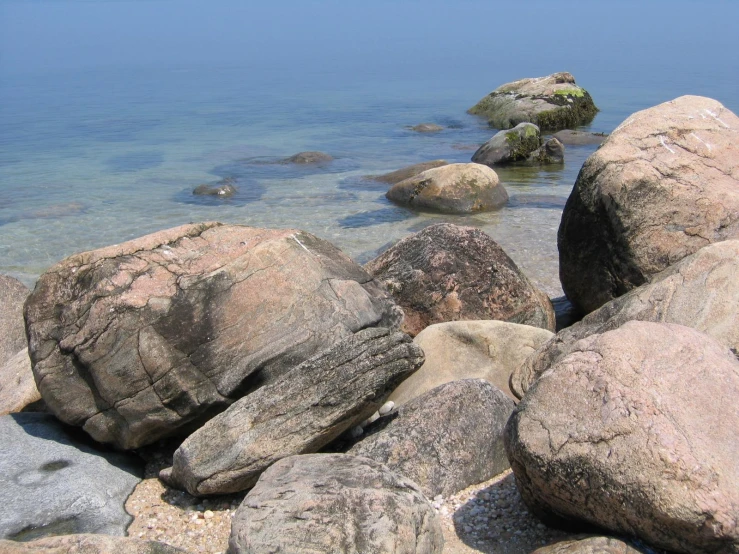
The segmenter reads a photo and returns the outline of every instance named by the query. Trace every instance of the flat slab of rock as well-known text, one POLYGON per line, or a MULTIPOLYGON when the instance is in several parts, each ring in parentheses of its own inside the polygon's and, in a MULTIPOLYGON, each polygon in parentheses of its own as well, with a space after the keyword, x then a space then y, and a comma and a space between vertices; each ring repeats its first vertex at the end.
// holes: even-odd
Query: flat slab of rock
POLYGON ((447 165, 450 165, 445 160, 434 160, 432 161, 424 162, 405 167, 392 172, 380 175, 367 176, 366 179, 387 183, 393 185, 407 179, 415 176, 427 170, 447 165))
POLYGON ((413 337, 429 325, 448 321, 494 319, 544 328, 553 331, 555 327, 554 313, 549 299, 531 283, 492 238, 478 229, 447 224, 437 224, 429 227, 400 241, 377 258, 367 263, 365 267, 376 279, 385 285, 405 313, 402 329, 413 337))
POLYGON ((544 373, 518 405, 506 427, 506 450, 523 499, 536 514, 554 519, 587 522, 620 534, 636 535, 648 543, 679 553, 739 552, 739 442, 736 435, 739 428, 739 361, 728 349, 702 333, 680 325, 630 321, 620 328, 579 341, 574 350, 544 373))
POLYGON ((558 139, 562 144, 567 145, 579 146, 586 145, 600 145, 605 141, 608 135, 604 133, 597 133, 573 130, 568 129, 559 131, 553 134, 553 138, 558 139))
POLYGON ((52 412, 67 423, 83 427, 95 440, 125 449, 136 448, 199 425, 247 393, 275 380, 279 375, 341 339, 369 326, 395 327, 401 315, 389 296, 366 272, 330 243, 297 230, 271 230, 206 222, 166 230, 122 244, 71 256, 43 274, 25 306, 30 338, 29 351, 40 392, 52 412))
POLYGON ((384 464, 392 470, 413 480, 429 499, 439 495, 446 497, 475 484, 483 482, 509 468, 503 444, 503 429, 514 408, 514 402, 497 388, 482 379, 463 379, 444 384, 429 391, 400 407, 398 411, 382 418, 365 430, 368 435, 346 453, 373 459, 384 464))
POLYGON ((534 550, 531 554, 646 554, 654 551, 635 547, 614 537, 598 536, 563 541, 534 550))
POLYGON ((389 397, 397 405, 401 405, 443 384, 460 379, 484 379, 512 398, 516 399, 509 387, 509 380, 516 369, 532 354, 554 336, 552 332, 541 328, 499 321, 458 321, 435 324, 425 328, 413 340, 424 352, 426 359, 421 368, 401 383, 389 397))
POLYGON ((229 549, 229 554, 289 552, 297 554, 342 553, 370 554, 382 552, 401 554, 441 554, 443 546, 443 534, 438 516, 415 484, 373 460, 344 454, 315 454, 285 458, 267 470, 234 514, 229 549))
POLYGON ((530 154, 537 150, 541 145, 540 131, 538 127, 531 123, 520 123, 513 128, 498 132, 475 152, 472 157, 472 162, 486 165, 490 167, 526 160, 530 154))
POLYGON ((0 416, 21 411, 26 407, 40 401, 41 397, 36 386, 27 349, 24 349, 4 364, 0 364, 0 416))
POLYGON ((491 126, 498 129, 510 129, 523 122, 529 122, 536 125, 543 131, 557 131, 588 123, 594 118, 598 110, 588 92, 576 84, 574 78, 570 73, 562 72, 543 77, 523 79, 500 86, 471 108, 468 113, 485 117, 491 126))
POLYGON ((632 115, 613 132, 598 150, 586 160, 564 210, 558 234, 560 261, 560 276, 565 293, 581 313, 589 313, 609 301, 648 281, 650 277, 708 244, 739 237, 739 118, 714 99, 695 96, 684 96, 632 115))
POLYGON ((384 329, 366 329, 300 365, 276 381, 239 400, 187 438, 175 453, 173 468, 162 475, 164 479, 196 496, 237 492, 252 487, 263 471, 278 460, 292 455, 315 452, 380 408, 391 391, 423 363, 423 353, 405 334, 384 329))
POLYGON ((124 536, 132 518, 124 509, 125 501, 141 479, 141 468, 132 457, 124 454, 102 453, 72 437, 54 417, 48 414, 24 413, 0 416, 0 504, 3 516, 0 520, 0 538, 26 541, 51 535, 78 533, 99 533, 124 536))
POLYGON ((430 169, 397 183, 386 193, 386 197, 395 203, 413 208, 456 214, 471 213, 498 209, 505 205, 508 199, 508 195, 505 189, 499 182, 497 174, 485 165, 472 163, 468 164, 450 164, 430 169))
POLYGON ((617 328, 629 321, 636 320, 679 324, 694 328, 712 337, 725 346, 739 353, 739 278, 739 240, 729 240, 707 246, 653 277, 651 282, 611 301, 586 316, 583 320, 559 332, 555 338, 543 345, 512 373, 511 389, 518 398, 522 397, 540 375, 560 359, 572 351, 578 341, 591 335, 603 333, 617 328))
POLYGON ((0 367, 20 351, 27 347, 23 311, 24 303, 30 292, 28 288, 16 279, 0 274, 0 367))
POLYGON ((69 535, 50 537, 29 542, 20 542, 0 540, 0 551, 4 554, 186 554, 185 551, 160 542, 139 540, 134 538, 109 536, 98 534, 75 534, 69 535))

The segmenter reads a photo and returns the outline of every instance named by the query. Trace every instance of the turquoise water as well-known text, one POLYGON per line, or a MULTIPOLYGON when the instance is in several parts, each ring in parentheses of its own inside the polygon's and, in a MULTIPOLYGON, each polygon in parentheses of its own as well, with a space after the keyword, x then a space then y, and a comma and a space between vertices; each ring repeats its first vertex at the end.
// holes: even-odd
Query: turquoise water
MULTIPOLYGON (((558 295, 556 233, 563 206, 581 166, 596 147, 568 147, 563 167, 499 169, 498 174, 513 201, 498 212, 459 217, 415 213, 392 205, 384 197, 385 188, 359 179, 362 175, 382 173, 430 159, 468 162, 475 148, 496 132, 464 111, 496 86, 514 79, 569 70, 592 95, 601 112, 587 129, 609 132, 632 112, 687 93, 712 96, 736 112, 739 108, 739 73, 733 53, 721 53, 725 58, 702 64, 695 59, 640 57, 631 52, 621 60, 611 52, 608 62, 599 62, 596 46, 591 57, 581 51, 571 64, 560 55, 557 60, 497 60, 483 71, 472 70, 469 52, 465 64, 413 68, 391 64, 369 72, 353 66, 327 69, 319 64, 287 71, 234 64, 181 64, 131 65, 8 74, 0 82, 0 271, 32 284, 46 268, 72 253, 104 246, 184 223, 211 220, 267 227, 302 228, 334 243, 357 260, 365 262, 381 247, 433 222, 444 221, 477 226, 495 238, 530 277, 551 295, 558 295), (193 197, 193 187, 226 176, 237 176, 239 195, 226 201, 193 197), (282 158, 303 150, 323 150, 337 159, 321 169, 257 163, 282 158), (416 134, 405 127, 423 122, 441 123, 446 130, 435 134, 416 134)), ((549 39, 542 36, 537 44, 543 48, 549 39)))

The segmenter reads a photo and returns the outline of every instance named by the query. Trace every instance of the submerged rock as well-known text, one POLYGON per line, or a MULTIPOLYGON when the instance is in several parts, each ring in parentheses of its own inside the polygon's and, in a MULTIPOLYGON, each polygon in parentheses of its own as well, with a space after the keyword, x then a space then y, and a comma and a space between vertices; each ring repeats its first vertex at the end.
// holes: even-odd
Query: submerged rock
POLYGON ((597 133, 573 130, 566 129, 554 133, 553 137, 559 140, 562 144, 567 145, 579 146, 584 145, 601 145, 608 137, 608 135, 604 133, 597 133))
POLYGON ((308 164, 318 164, 332 162, 334 159, 331 155, 317 151, 307 151, 295 154, 285 159, 283 163, 301 164, 299 165, 308 164))
POLYGON ((424 133, 429 133, 438 132, 444 129, 443 127, 436 124, 430 123, 422 123, 409 128, 415 132, 424 133))
POLYGON ((214 184, 202 184, 196 187, 193 191, 193 195, 206 196, 216 196, 224 198, 228 198, 234 195, 237 191, 234 180, 230 178, 226 178, 214 184))
POLYGON ((546 77, 524 79, 503 85, 491 92, 467 112, 487 118, 489 125, 499 129, 510 129, 523 122, 529 122, 536 125, 543 131, 555 131, 569 128, 588 123, 593 119, 598 110, 588 92, 575 84, 575 78, 569 73, 564 72, 550 75, 546 77))
POLYGON ((407 179, 415 176, 427 170, 443 166, 450 165, 445 160, 434 160, 432 161, 424 162, 405 167, 392 172, 380 175, 375 175, 364 177, 367 179, 387 183, 393 185, 407 179))
POLYGON ((512 129, 498 132, 475 152, 472 157, 473 162, 491 166, 502 165, 518 161, 527 160, 530 154, 538 149, 541 144, 539 127, 530 123, 521 123, 512 129))

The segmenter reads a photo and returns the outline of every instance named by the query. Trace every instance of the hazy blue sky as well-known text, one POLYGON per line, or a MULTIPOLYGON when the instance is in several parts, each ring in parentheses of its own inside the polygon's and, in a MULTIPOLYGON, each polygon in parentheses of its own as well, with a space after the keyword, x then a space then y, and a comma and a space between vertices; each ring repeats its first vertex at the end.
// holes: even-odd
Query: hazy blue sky
POLYGON ((0 0, 0 72, 43 71, 118 65, 190 65, 215 64, 281 68, 298 71, 309 66, 359 71, 481 71, 503 59, 517 59, 530 70, 554 66, 573 70, 581 66, 626 67, 638 56, 640 67, 671 65, 678 68, 701 63, 716 66, 716 70, 737 71, 739 0, 617 0, 538 0, 363 0, 245 0, 33 1, 0 0))

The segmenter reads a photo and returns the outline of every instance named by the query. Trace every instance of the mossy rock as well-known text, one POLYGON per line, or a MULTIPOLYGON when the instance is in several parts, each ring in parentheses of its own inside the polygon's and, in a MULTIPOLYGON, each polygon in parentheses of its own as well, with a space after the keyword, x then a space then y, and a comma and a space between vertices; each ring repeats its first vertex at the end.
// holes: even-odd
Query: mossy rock
POLYGON ((532 152, 536 151, 541 145, 540 130, 536 125, 529 123, 521 123, 509 131, 500 131, 478 149, 472 157, 472 161, 492 167, 526 160, 532 152))

